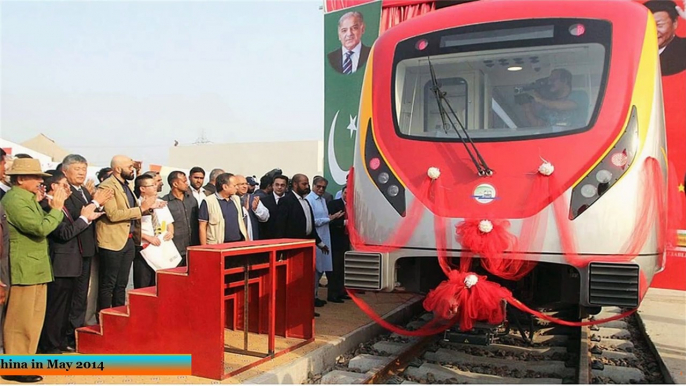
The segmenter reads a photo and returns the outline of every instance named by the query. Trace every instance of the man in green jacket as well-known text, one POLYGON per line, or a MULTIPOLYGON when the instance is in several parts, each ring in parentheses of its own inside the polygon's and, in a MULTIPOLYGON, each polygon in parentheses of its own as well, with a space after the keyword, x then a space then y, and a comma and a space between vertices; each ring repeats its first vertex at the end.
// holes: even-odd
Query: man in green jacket
MULTIPOLYGON (((8 303, 4 331, 5 354, 14 355, 35 355, 45 315, 46 305, 47 283, 53 282, 53 274, 48 252, 47 236, 60 224, 63 218, 63 207, 68 194, 65 190, 57 190, 49 201, 50 211, 45 213, 38 202, 45 195, 42 187, 43 177, 48 175, 41 171, 40 162, 36 159, 17 159, 6 174, 10 176, 12 187, 1 200, 5 209, 10 235, 10 254, 11 296, 8 303)), ((3 375, 2 379, 20 382, 40 382, 42 377, 35 375, 23 375, 19 376, 3 375)))

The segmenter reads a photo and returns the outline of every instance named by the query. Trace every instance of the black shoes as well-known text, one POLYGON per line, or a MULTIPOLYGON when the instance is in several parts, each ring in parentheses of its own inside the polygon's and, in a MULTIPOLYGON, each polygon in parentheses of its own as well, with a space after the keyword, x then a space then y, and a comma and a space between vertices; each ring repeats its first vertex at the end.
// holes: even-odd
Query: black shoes
POLYGON ((338 298, 345 300, 351 300, 352 298, 346 294, 344 295, 342 295, 338 298))
POLYGON ((33 375, 23 375, 19 376, 3 375, 1 378, 8 381, 12 381, 24 383, 34 383, 39 382, 43 380, 43 376, 33 375))
POLYGON ((59 348, 63 352, 73 353, 77 351, 76 350, 75 347, 69 344, 67 345, 59 348))
POLYGON ((328 302, 319 299, 315 299, 314 302, 315 307, 323 307, 328 302))
POLYGON ((329 302, 336 303, 344 303, 344 302, 340 297, 338 298, 327 298, 328 303, 329 302))
POLYGON ((320 317, 320 314, 316 312, 314 312, 314 317, 320 317))

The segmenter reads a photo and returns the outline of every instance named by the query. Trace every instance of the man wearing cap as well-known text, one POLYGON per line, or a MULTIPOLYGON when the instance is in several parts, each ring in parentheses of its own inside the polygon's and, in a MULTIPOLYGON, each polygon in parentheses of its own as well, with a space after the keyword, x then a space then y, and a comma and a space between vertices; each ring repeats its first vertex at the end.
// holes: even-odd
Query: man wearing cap
MULTIPOLYGON (((48 252, 47 235, 57 228, 63 219, 63 207, 68 194, 66 190, 57 190, 48 202, 50 209, 46 214, 38 202, 44 195, 42 190, 43 176, 47 176, 41 169, 39 159, 17 159, 8 173, 12 187, 2 200, 6 213, 12 248, 10 252, 10 267, 12 283, 12 295, 7 306, 7 312, 4 330, 5 353, 12 355, 34 355, 37 349, 46 309, 47 283, 53 282, 53 274, 48 252)), ((20 382, 39 382, 43 378, 37 375, 3 375, 2 379, 20 382)))
POLYGON ((248 193, 252 195, 253 194, 254 194, 256 189, 259 185, 259 181, 258 183, 255 176, 248 176, 246 178, 248 185, 248 193))

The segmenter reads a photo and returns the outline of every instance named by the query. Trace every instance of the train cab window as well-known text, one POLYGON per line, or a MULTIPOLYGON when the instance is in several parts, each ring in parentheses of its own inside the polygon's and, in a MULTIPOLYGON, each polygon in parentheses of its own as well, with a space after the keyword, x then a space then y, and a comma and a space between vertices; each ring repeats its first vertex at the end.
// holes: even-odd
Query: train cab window
POLYGON ((578 39, 570 34, 560 37, 561 31, 572 30, 558 25, 546 26, 525 30, 520 27, 514 29, 517 34, 528 37, 514 42, 508 37, 507 29, 500 29, 491 35, 484 32, 465 34, 465 42, 460 42, 460 34, 441 32, 428 35, 428 41, 436 42, 434 50, 426 52, 411 52, 402 46, 396 52, 393 88, 396 126, 400 136, 426 140, 459 140, 462 125, 474 140, 483 141, 564 135, 588 129, 599 107, 606 77, 609 54, 609 26, 604 26, 602 20, 587 24, 597 30, 595 35, 578 39))

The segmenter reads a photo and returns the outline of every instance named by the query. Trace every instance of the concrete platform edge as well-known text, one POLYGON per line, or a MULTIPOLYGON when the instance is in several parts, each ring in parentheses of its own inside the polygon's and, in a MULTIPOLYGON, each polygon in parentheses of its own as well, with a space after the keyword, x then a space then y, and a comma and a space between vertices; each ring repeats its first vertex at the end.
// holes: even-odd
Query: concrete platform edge
MULTIPOLYGON (((325 370, 326 365, 334 362, 337 357, 353 349, 362 342, 372 339, 373 337, 387 330, 374 322, 371 322, 317 349, 294 361, 266 372, 258 376, 243 381, 243 383, 250 384, 303 384, 307 379, 309 373, 317 374, 325 370)), ((408 320, 422 308, 423 296, 418 296, 397 307, 383 316, 385 320, 395 324, 400 324, 408 320)))
POLYGON ((644 339, 647 343, 652 353, 656 358, 664 378, 666 384, 676 384, 676 383, 671 373, 665 363, 659 352, 650 338, 646 330, 646 327, 641 317, 639 312, 635 312, 634 315, 637 321, 638 326, 641 334, 644 339))

